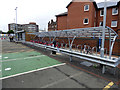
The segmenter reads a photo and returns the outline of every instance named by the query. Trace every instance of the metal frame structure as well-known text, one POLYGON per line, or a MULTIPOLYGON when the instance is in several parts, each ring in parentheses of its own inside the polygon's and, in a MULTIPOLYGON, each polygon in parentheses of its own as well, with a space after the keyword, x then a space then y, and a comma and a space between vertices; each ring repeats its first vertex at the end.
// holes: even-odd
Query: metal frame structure
MULTIPOLYGON (((92 55, 83 54, 82 52, 77 52, 72 50, 73 43, 76 38, 86 37, 87 38, 102 38, 103 36, 103 27, 92 27, 90 28, 82 28, 76 29, 62 30, 56 31, 44 32, 32 33, 28 33, 36 36, 33 38, 38 37, 42 39, 42 41, 45 37, 49 38, 49 39, 51 43, 56 39, 54 38, 58 38, 63 37, 68 38, 69 46, 69 50, 67 50, 62 48, 61 47, 59 51, 62 53, 66 54, 70 56, 70 61, 72 61, 72 56, 77 57, 82 59, 86 59, 86 60, 101 64, 103 64, 103 68, 102 73, 105 73, 105 66, 107 66, 116 67, 120 62, 120 58, 113 60, 112 61, 111 55, 112 57, 112 52, 115 41, 118 36, 118 34, 112 29, 108 27, 105 27, 105 33, 104 31, 106 39, 109 39, 109 59, 102 56, 100 57, 92 55)), ((57 51, 58 50, 54 47, 40 44, 37 44, 37 46, 43 47, 48 49, 51 50, 57 51)), ((104 42, 101 43, 104 44, 104 42)), ((82 49, 82 46, 81 47, 82 49)))

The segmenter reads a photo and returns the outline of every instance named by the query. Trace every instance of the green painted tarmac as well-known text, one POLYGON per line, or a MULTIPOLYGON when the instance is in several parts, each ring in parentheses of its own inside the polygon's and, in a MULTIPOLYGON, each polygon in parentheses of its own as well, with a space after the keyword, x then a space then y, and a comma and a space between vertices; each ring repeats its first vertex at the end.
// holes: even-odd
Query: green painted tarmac
POLYGON ((2 77, 5 77, 17 74, 26 72, 42 68, 52 66, 57 64, 61 64, 61 63, 47 56, 43 55, 42 54, 35 51, 31 51, 33 52, 29 52, 15 53, 11 53, 3 54, 2 57, 2 77), (7 69, 9 70, 6 70, 7 69))
POLYGON ((35 51, 30 51, 32 52, 24 52, 10 53, 2 54, 2 60, 7 60, 21 58, 29 57, 36 56, 40 55, 42 54, 35 51))

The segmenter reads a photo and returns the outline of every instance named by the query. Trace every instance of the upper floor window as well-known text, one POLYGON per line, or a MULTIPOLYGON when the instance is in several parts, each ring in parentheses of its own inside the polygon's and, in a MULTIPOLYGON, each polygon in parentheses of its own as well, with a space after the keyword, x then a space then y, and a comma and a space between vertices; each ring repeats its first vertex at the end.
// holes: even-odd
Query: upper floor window
POLYGON ((111 27, 117 27, 117 21, 112 21, 111 23, 111 27))
POLYGON ((83 23, 85 24, 89 24, 89 19, 87 18, 85 19, 84 19, 83 23))
POLYGON ((104 10, 100 10, 100 16, 104 16, 104 10))
POLYGON ((117 15, 118 13, 118 8, 113 8, 112 11, 112 15, 117 15))
POLYGON ((89 11, 89 5, 85 5, 84 7, 84 11, 89 11))

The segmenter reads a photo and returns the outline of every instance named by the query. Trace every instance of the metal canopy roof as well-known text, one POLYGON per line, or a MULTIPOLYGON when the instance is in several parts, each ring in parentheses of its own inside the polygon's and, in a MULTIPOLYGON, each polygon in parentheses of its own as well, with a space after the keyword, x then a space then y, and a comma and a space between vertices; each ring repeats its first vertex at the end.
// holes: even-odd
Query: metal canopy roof
MULTIPOLYGON (((104 39, 103 38, 103 34, 102 36, 103 31, 103 27, 93 27, 89 28, 80 28, 76 29, 62 30, 55 31, 45 32, 32 33, 28 33, 34 35, 35 35, 34 40, 36 36, 41 38, 44 39, 44 37, 48 37, 50 40, 51 43, 51 38, 53 38, 52 42, 53 41, 55 40, 53 39, 60 37, 64 37, 68 38, 70 50, 71 50, 72 45, 74 41, 76 38, 85 37, 90 37, 94 38, 95 37, 104 39)), ((106 26, 105 31, 105 37, 109 38, 109 58, 111 58, 113 48, 115 41, 118 36, 118 34, 112 29, 106 26)))
MULTIPOLYGON (((76 29, 62 30, 54 31, 44 32, 30 33, 29 34, 35 35, 39 37, 75 37, 73 36, 80 37, 102 37, 102 33, 103 27, 93 27, 89 28, 82 28, 76 29)), ((113 37, 118 36, 118 34, 112 29, 108 27, 106 27, 105 32, 105 37, 107 37, 111 36, 111 38, 115 38, 113 37)))

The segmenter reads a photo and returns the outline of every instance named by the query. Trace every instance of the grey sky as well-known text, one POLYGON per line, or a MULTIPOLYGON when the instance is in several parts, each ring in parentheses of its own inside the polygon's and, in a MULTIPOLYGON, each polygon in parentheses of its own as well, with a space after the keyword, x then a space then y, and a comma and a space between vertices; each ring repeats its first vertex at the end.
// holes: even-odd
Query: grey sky
MULTIPOLYGON (((18 7, 17 12, 18 10, 18 19, 17 17, 18 21, 16 21, 20 24, 28 24, 30 22, 35 22, 39 25, 40 29, 42 29, 47 28, 47 24, 49 20, 54 19, 54 20, 56 19, 55 16, 57 14, 62 13, 66 11, 67 11, 66 7, 69 3, 69 2, 73 0, 1 0, 0 7, 1 14, 0 15, 0 30, 4 31, 8 31, 8 24, 11 23, 15 23, 15 16, 16 16, 15 12, 15 8, 18 7)), ((96 0, 96 2, 101 2, 105 0, 103 0, 96 0)))

